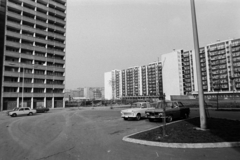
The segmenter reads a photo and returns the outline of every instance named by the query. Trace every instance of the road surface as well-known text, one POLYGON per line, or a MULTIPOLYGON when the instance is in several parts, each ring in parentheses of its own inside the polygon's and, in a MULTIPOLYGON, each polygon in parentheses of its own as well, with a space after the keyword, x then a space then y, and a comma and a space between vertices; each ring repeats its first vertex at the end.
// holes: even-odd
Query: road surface
MULTIPOLYGON (((12 118, 2 113, 0 115, 0 137, 0 160, 125 160, 172 159, 180 159, 184 160, 189 159, 229 159, 238 159, 240 156, 240 148, 207 149, 175 149, 155 147, 136 144, 122 141, 123 137, 130 134, 157 126, 161 124, 160 122, 151 123, 146 120, 136 121, 124 121, 120 116, 120 109, 99 108, 91 109, 93 108, 83 109, 74 108, 70 109, 52 110, 48 113, 39 114, 32 116, 28 116, 12 118)), ((225 115, 234 119, 239 117, 240 112, 217 112, 211 111, 209 115, 224 118, 225 115)), ((194 109, 191 115, 192 117, 197 116, 198 112, 194 109)))

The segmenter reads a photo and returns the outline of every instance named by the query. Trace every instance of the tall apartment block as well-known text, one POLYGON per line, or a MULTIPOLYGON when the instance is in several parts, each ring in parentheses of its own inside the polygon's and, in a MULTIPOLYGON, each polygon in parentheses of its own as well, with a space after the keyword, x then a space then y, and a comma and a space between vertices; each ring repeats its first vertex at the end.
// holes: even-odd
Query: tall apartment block
POLYGON ((201 71, 202 69, 202 75, 207 75, 204 77, 202 77, 203 83, 203 88, 206 93, 204 93, 210 97, 215 97, 217 92, 220 96, 225 97, 240 96, 238 92, 240 89, 240 84, 239 86, 240 78, 240 71, 239 73, 240 60, 239 55, 240 57, 240 39, 231 39, 229 40, 219 41, 210 44, 200 50, 200 53, 206 57, 202 60, 201 71), (201 53, 205 53, 205 55, 203 54, 201 53))
POLYGON ((114 70, 105 73, 104 80, 105 86, 104 84, 105 92, 105 99, 113 99, 113 97, 116 99, 149 99, 149 98, 153 99, 157 99, 162 96, 163 92, 162 91, 163 87, 162 82, 162 66, 160 62, 154 62, 147 65, 131 67, 126 69, 120 70, 114 70), (114 81, 111 86, 109 82, 111 82, 114 81), (112 85, 114 85, 114 90, 112 85))
MULTIPOLYGON (((233 97, 240 97, 240 93, 238 92, 240 89, 240 39, 229 39, 231 40, 218 41, 214 43, 209 44, 203 47, 199 48, 200 63, 200 67, 202 78, 202 85, 205 97, 208 98, 213 98, 217 96, 217 95, 224 98, 233 97)), ((198 91, 196 69, 195 59, 195 55, 194 51, 184 51, 182 50, 162 55, 163 67, 163 84, 164 88, 163 90, 168 96, 169 100, 171 95, 191 95, 198 96, 198 91)))
POLYGON ((6 110, 21 106, 27 106, 33 108, 40 106, 51 108, 60 107, 64 107, 63 99, 64 95, 65 71, 65 56, 66 12, 66 0, 0 0, 0 46, 1 80, 1 110, 6 110))
MULTIPOLYGON (((175 50, 171 52, 161 55, 161 61, 160 66, 158 63, 154 63, 138 67, 129 68, 121 71, 122 79, 122 94, 120 94, 120 98, 135 98, 140 99, 144 97, 153 98, 165 93, 167 99, 171 99, 171 96, 187 95, 198 96, 198 90, 196 69, 195 52, 191 50, 187 51, 183 50, 175 50)), ((208 98, 212 98, 219 96, 223 98, 234 97, 240 97, 240 39, 232 39, 228 40, 218 41, 217 42, 209 44, 203 47, 199 48, 200 63, 200 67, 202 78, 202 85, 205 97, 208 98)))

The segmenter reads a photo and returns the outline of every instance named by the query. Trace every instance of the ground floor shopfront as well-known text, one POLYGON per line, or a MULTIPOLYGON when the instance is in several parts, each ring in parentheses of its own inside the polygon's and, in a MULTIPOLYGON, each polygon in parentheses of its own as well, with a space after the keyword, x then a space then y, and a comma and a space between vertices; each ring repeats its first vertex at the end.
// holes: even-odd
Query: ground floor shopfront
POLYGON ((65 103, 63 103, 63 97, 22 97, 4 97, 3 100, 2 106, 2 110, 11 110, 14 108, 23 106, 25 107, 29 107, 33 109, 38 108, 36 107, 54 108, 63 108, 65 107, 65 103))

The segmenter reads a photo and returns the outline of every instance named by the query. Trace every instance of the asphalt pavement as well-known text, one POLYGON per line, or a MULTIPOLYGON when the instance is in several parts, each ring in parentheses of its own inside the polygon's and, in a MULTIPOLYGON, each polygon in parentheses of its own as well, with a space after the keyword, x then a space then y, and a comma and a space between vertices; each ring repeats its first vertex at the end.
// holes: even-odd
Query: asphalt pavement
MULTIPOLYGON (((133 160, 138 159, 142 160, 155 159, 206 159, 231 160, 239 159, 240 155, 240 148, 228 148, 206 149, 176 149, 160 147, 156 147, 136 144, 122 141, 122 138, 127 135, 155 127, 161 125, 160 121, 152 123, 145 119, 138 121, 133 120, 125 121, 120 117, 120 110, 124 108, 117 107, 112 109, 108 106, 106 107, 71 108, 63 109, 54 109, 47 113, 37 114, 33 116, 25 116, 12 118, 1 112, 0 117, 0 137, 0 160, 38 160, 42 159, 51 160, 133 160)), ((213 117, 237 119, 240 119, 239 112, 234 112, 230 111, 226 112, 214 111, 209 111, 209 115, 213 117)), ((191 110, 191 117, 198 116, 198 110, 191 110)))

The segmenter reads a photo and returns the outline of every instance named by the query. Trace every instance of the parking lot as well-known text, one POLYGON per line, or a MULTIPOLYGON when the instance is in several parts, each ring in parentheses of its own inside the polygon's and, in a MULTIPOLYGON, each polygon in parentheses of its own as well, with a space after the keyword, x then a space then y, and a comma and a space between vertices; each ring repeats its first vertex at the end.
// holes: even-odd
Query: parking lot
MULTIPOLYGON (((47 113, 42 113, 31 116, 14 117, 14 118, 8 116, 3 112, 0 113, 0 133, 1 137, 0 142, 0 159, 7 160, 24 159, 34 160, 43 159, 74 160, 78 159, 89 160, 99 159, 110 160, 117 159, 121 160, 138 159, 195 159, 238 159, 240 156, 240 148, 206 149, 174 149, 146 146, 122 141, 122 138, 127 135, 161 125, 161 122, 150 122, 144 119, 139 121, 132 120, 128 121, 124 121, 120 116, 120 112, 121 108, 110 109, 109 107, 102 107, 94 108, 90 107, 88 108, 77 108, 55 109, 51 110, 47 113)), ((214 117, 224 118, 239 119, 239 112, 224 112, 210 111, 209 114, 214 117)), ((198 110, 191 110, 191 114, 190 117, 198 116, 198 110)))

